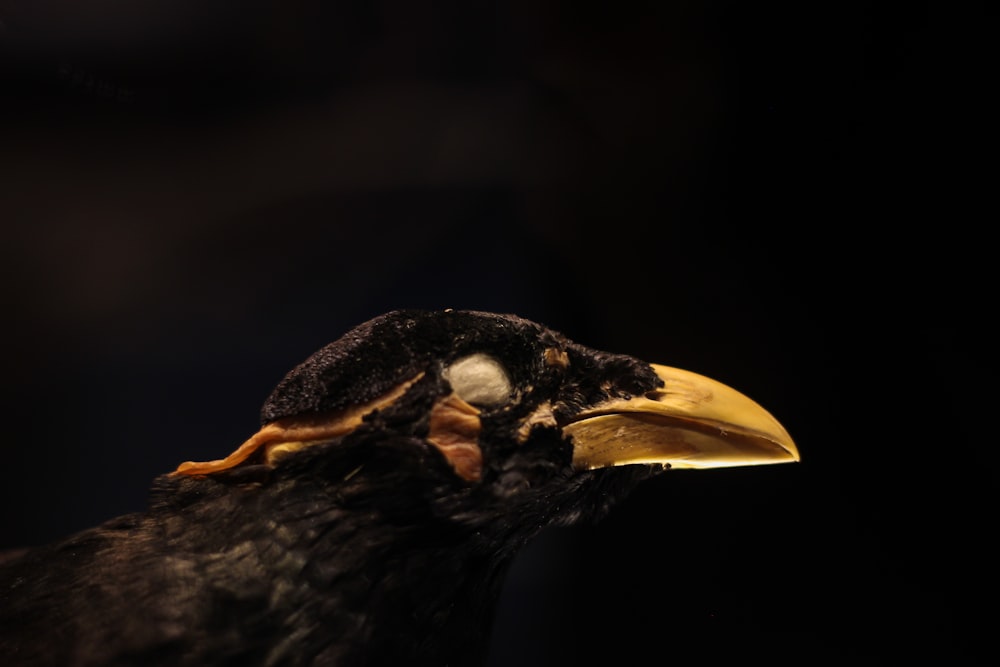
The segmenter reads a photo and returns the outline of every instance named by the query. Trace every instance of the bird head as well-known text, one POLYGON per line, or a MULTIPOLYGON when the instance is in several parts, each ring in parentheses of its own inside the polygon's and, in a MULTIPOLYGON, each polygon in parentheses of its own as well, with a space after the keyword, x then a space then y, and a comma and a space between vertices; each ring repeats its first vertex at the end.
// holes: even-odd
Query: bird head
POLYGON ((335 488, 340 502, 449 516, 450 520, 489 521, 514 513, 534 529, 553 523, 564 525, 602 514, 642 480, 670 468, 706 468, 782 463, 800 459, 795 444, 780 423, 756 402, 724 384, 695 373, 585 347, 540 324, 512 315, 470 311, 400 310, 374 318, 311 355, 281 380, 261 408, 261 429, 223 460, 181 463, 173 476, 241 480, 263 476, 269 484, 320 480, 325 488, 335 488))

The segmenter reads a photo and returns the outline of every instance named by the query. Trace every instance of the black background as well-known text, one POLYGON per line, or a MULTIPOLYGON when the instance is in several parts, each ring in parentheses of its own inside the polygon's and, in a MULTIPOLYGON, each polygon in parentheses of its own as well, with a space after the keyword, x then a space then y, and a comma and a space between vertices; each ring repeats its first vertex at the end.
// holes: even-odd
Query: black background
POLYGON ((988 339, 990 242, 968 196, 982 180, 965 167, 975 152, 980 18, 930 4, 899 2, 461 2, 155 1, 0 0, 0 216, 3 232, 4 433, 0 548, 41 543, 143 506, 149 480, 185 460, 223 456, 256 429, 259 405, 286 370, 352 326, 397 306, 508 311, 548 324, 581 343, 711 375, 756 398, 785 424, 803 453, 800 464, 714 471, 676 471, 648 484, 599 526, 546 532, 517 560, 501 605, 491 665, 564 665, 580 659, 689 665, 764 663, 889 665, 920 657, 979 665, 994 661, 995 418, 980 341, 988 339))

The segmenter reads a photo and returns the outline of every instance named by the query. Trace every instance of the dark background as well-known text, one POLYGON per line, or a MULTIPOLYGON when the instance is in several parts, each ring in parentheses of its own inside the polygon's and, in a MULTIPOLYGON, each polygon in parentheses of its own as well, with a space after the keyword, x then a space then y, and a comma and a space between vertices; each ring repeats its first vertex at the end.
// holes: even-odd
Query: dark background
POLYGON ((786 425, 803 452, 800 464, 714 471, 676 471, 647 484, 599 526, 546 532, 516 563, 501 605, 491 666, 571 664, 576 659, 711 666, 731 663, 891 665, 919 657, 961 665, 993 663, 996 422, 979 342, 988 338, 990 244, 968 195, 984 180, 966 167, 980 139, 976 132, 981 17, 925 2, 449 2, 437 3, 195 0, 77 3, 64 0, 0 0, 0 220, 3 232, 3 449, 0 548, 38 544, 143 506, 149 481, 184 460, 218 458, 255 431, 260 403, 285 372, 317 348, 369 317, 400 306, 510 311, 553 326, 579 342, 711 375, 758 399, 786 425))

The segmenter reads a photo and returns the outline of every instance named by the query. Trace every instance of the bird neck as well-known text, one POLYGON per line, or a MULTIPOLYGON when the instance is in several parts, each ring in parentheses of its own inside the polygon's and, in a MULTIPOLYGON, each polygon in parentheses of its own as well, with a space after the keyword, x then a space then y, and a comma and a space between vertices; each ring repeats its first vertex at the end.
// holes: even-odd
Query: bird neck
POLYGON ((319 644, 339 633, 340 639, 332 643, 347 665, 362 659, 387 664, 448 656, 448 664, 477 664, 484 654, 503 577, 513 554, 492 548, 478 536, 476 526, 448 517, 436 516, 431 507, 416 503, 411 507, 341 506, 312 517, 285 504, 280 525, 285 526, 289 540, 283 555, 276 556, 271 566, 276 573, 288 562, 301 563, 296 572, 283 575, 304 593, 291 605, 310 617, 319 644))
POLYGON ((503 578, 517 547, 491 527, 504 526, 486 513, 462 509, 464 495, 420 481, 411 488, 397 481, 395 493, 388 493, 372 480, 360 472, 333 485, 323 478, 298 475, 234 487, 221 479, 171 481, 157 505, 170 510, 159 514, 165 530, 183 550, 209 562, 223 554, 239 554, 242 581, 235 568, 226 574, 226 587, 267 600, 268 628, 289 634, 289 650, 298 655, 314 655, 321 664, 391 664, 409 662, 461 665, 481 664, 503 578))

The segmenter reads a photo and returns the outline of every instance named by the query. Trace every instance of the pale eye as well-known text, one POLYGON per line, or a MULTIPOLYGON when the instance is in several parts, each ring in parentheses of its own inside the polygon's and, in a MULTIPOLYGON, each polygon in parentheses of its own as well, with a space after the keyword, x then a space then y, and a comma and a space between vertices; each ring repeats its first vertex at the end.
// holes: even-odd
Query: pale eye
POLYGON ((508 401, 512 392, 512 386, 505 370, 501 364, 493 358, 485 354, 475 353, 457 360, 443 370, 443 375, 457 395, 468 403, 479 405, 496 405, 508 401))

